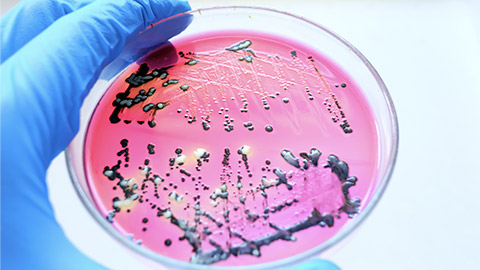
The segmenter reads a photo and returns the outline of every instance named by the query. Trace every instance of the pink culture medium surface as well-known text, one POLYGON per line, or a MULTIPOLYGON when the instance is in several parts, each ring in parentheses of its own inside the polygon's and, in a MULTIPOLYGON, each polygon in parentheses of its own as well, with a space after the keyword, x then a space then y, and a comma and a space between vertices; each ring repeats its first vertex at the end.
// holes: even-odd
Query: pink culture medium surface
POLYGON ((129 66, 115 79, 99 102, 89 124, 84 151, 85 170, 89 187, 98 209, 117 230, 139 244, 161 255, 187 262, 228 266, 249 265, 270 262, 302 253, 323 243, 333 236, 365 207, 377 179, 378 141, 375 119, 362 91, 342 69, 322 53, 283 37, 257 32, 211 32, 182 39, 163 46, 129 66))

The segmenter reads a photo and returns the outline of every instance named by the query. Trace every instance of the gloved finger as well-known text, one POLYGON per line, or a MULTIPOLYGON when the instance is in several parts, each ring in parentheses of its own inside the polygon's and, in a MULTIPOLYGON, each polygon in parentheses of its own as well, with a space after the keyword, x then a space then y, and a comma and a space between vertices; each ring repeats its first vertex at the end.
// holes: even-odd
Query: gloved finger
POLYGON ((1 18, 0 23, 0 38, 1 58, 0 62, 2 63, 32 39, 39 34, 59 18, 85 6, 95 0, 77 0, 73 1, 65 0, 24 0, 19 3, 10 11, 1 18))
MULTIPOLYGON (((9 248, 2 249, 2 267, 6 269, 95 269, 95 264, 89 261, 69 243, 55 220, 49 201, 45 181, 45 172, 51 160, 66 147, 78 130, 79 114, 82 101, 103 67, 115 57, 129 40, 151 23, 179 12, 189 10, 187 1, 159 0, 97 0, 70 14, 63 16, 11 56, 0 66, 1 106, 1 157, 2 201, 1 208, 2 246, 9 248)), ((164 29, 163 39, 175 35, 177 30, 164 29)))
MULTIPOLYGON (((98 0, 72 13, 60 18, 6 61, 2 66, 3 77, 12 78, 3 82, 2 89, 16 89, 3 94, 5 100, 13 107, 12 111, 34 112, 26 114, 15 114, 18 123, 28 123, 21 136, 26 136, 25 140, 34 140, 35 151, 41 154, 46 164, 68 145, 78 129, 79 109, 84 98, 98 76, 102 68, 118 55, 128 40, 152 23, 177 13, 187 11, 190 7, 186 1, 164 0, 98 0), (34 137, 27 135, 34 133, 34 137)), ((161 38, 166 39, 178 33, 182 28, 164 29, 161 38)), ((16 124, 19 133, 23 129, 16 124)))
POLYGON ((296 270, 340 270, 340 268, 333 263, 329 261, 319 259, 315 259, 295 267, 289 269, 296 270))
MULTIPOLYGON (((180 33, 188 26, 193 18, 194 17, 188 14, 183 14, 181 16, 164 21, 159 24, 153 24, 144 31, 143 31, 131 41, 127 43, 123 50, 117 58, 102 71, 101 78, 102 79, 107 81, 114 77, 117 73, 121 71, 129 64, 137 60, 163 43, 171 37, 173 33, 180 33), (164 30, 168 28, 168 32, 164 30)), ((167 45, 167 47, 172 47, 173 55, 171 55, 175 61, 178 57, 175 50, 172 45, 167 45)), ((164 53, 169 50, 165 50, 161 53, 164 53)))

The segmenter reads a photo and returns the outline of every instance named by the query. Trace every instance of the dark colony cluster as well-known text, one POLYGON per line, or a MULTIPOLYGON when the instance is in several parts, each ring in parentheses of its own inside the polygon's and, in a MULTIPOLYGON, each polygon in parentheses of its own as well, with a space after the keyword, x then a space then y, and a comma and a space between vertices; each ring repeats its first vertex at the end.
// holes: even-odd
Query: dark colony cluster
MULTIPOLYGON (((160 196, 159 188, 166 178, 155 173, 149 165, 149 159, 145 159, 144 165, 138 168, 145 177, 136 184, 134 179, 126 179, 120 172, 122 160, 118 160, 117 164, 105 167, 103 173, 110 181, 115 181, 115 187, 122 190, 123 196, 113 198, 112 205, 113 211, 105 218, 113 224, 115 214, 128 208, 136 201, 141 204, 148 203, 158 218, 162 217, 168 219, 172 225, 183 231, 183 236, 178 240, 186 241, 191 245, 193 253, 190 262, 200 264, 210 264, 224 260, 232 256, 246 255, 261 256, 261 247, 280 240, 295 241, 295 233, 315 226, 332 227, 340 213, 345 213, 351 218, 359 211, 360 199, 350 197, 349 189, 356 184, 357 178, 349 175, 349 165, 334 155, 329 155, 324 163, 320 160, 322 153, 314 148, 307 152, 301 152, 297 158, 291 151, 284 149, 280 154, 285 162, 299 171, 305 172, 312 168, 322 166, 329 169, 340 180, 344 203, 338 210, 338 214, 322 213, 315 208, 307 218, 287 227, 282 227, 269 222, 269 226, 276 232, 254 239, 247 239, 239 232, 229 228, 231 236, 241 239, 244 243, 226 248, 210 239, 208 243, 216 248, 208 251, 203 251, 202 244, 206 236, 211 235, 215 228, 201 227, 201 218, 205 218, 213 222, 217 229, 228 226, 230 209, 223 211, 223 222, 199 206, 200 194, 194 195, 193 200, 193 208, 185 207, 183 211, 193 211, 195 216, 194 222, 178 218, 168 207, 162 208, 152 201, 144 200, 143 195, 150 191, 147 187, 148 183, 153 183, 154 197, 158 199, 166 195, 171 201, 182 202, 187 194, 181 195, 176 186, 172 181, 160 196)), ((261 178, 257 187, 251 190, 259 193, 266 199, 270 188, 284 185, 290 191, 293 187, 289 180, 292 176, 278 168, 269 169, 276 177, 270 180, 265 176, 261 178)), ((170 169, 178 169, 182 176, 181 181, 195 182, 197 187, 202 177, 180 168, 185 159, 182 148, 176 148, 174 157, 168 160, 170 169)), ((282 204, 264 207, 262 216, 248 209, 244 211, 246 220, 253 222, 261 218, 268 220, 269 215, 283 210, 299 202, 296 198, 282 204)), ((227 184, 225 181, 220 187, 214 190, 210 196, 212 205, 216 206, 220 200, 230 201, 227 184)), ((201 167, 203 162, 209 162, 210 154, 204 149, 198 149, 194 153, 197 159, 197 168, 201 167)), ((249 167, 247 154, 250 150, 248 146, 244 146, 237 150, 239 160, 249 172, 249 167)), ((225 172, 230 166, 232 152, 229 148, 225 148, 222 163, 225 172)), ((122 149, 118 153, 118 157, 128 152, 128 141, 124 138, 121 142, 122 149)), ((244 188, 242 182, 243 177, 238 175, 235 187, 239 190, 244 188)), ((155 154, 153 144, 148 144, 146 151, 150 156, 155 154)), ((148 218, 143 218, 141 222, 143 226, 142 230, 147 231, 148 218)), ((239 197, 239 204, 245 205, 246 196, 239 197)), ((166 248, 172 244, 172 239, 165 239, 166 248)), ((232 211, 239 211, 239 206, 231 202, 233 206, 232 211)), ((202 184, 204 190, 211 190, 208 185, 202 184)), ((266 159, 265 164, 271 165, 270 161, 266 159)), ((169 176, 168 171, 165 175, 169 176)))
MULTIPOLYGON (((248 157, 250 146, 245 145, 237 149, 224 148, 221 164, 223 171, 219 179, 220 187, 212 187, 202 181, 201 171, 203 164, 211 162, 211 154, 205 149, 199 148, 193 153, 196 158, 195 170, 189 171, 182 167, 186 161, 187 157, 182 148, 177 148, 166 161, 170 170, 163 172, 155 172, 149 161, 158 151, 153 143, 146 145, 144 163, 138 167, 143 179, 137 180, 122 176, 122 167, 128 167, 130 160, 128 140, 123 138, 120 143, 121 148, 118 152, 118 163, 104 167, 103 173, 106 178, 114 183, 114 190, 121 190, 121 196, 112 199, 112 210, 106 218, 109 222, 114 223, 116 214, 120 212, 130 212, 134 204, 147 204, 156 214, 156 218, 165 218, 183 234, 178 241, 187 241, 192 248, 191 262, 198 264, 210 264, 225 260, 231 256, 250 255, 260 257, 262 247, 277 241, 296 241, 294 234, 315 226, 328 227, 334 226, 335 218, 344 213, 351 218, 359 211, 360 199, 350 197, 349 189, 356 184, 357 178, 349 175, 349 165, 333 154, 322 160, 320 151, 314 148, 307 152, 299 153, 299 158, 287 149, 279 151, 279 155, 293 170, 303 173, 320 168, 326 169, 336 176, 341 184, 343 204, 336 213, 324 212, 314 208, 306 218, 288 226, 279 226, 270 221, 267 225, 275 231, 255 239, 248 239, 240 232, 230 227, 231 213, 242 211, 245 219, 253 223, 260 219, 268 221, 270 215, 283 211, 300 202, 296 198, 279 204, 266 206, 260 214, 245 207, 248 196, 258 194, 266 200, 272 188, 283 187, 290 191, 295 189, 295 183, 291 183, 292 174, 272 165, 270 160, 265 160, 266 166, 261 168, 264 175, 260 177, 254 176, 251 170, 248 157), (242 244, 224 246, 208 237, 221 227, 228 228, 229 237, 238 239, 242 244), (209 199, 212 207, 228 202, 230 206, 219 217, 200 205, 200 193, 210 194, 209 199), (170 203, 188 201, 182 211, 193 211, 194 220, 180 219, 179 214, 172 211, 170 203), (183 193, 180 186, 188 183, 194 185, 198 194, 183 193), (232 178, 232 161, 237 162, 245 170, 245 174, 238 173, 232 178), (233 197, 230 191, 232 187, 236 190, 249 189, 244 194, 233 197), (258 180, 258 185, 244 185, 244 179, 258 180), (169 204, 161 204, 153 199, 166 199, 169 204), (207 220, 213 224, 207 227, 202 225, 202 220, 207 220), (206 250, 202 244, 206 242, 213 248, 206 250), (174 179, 170 176, 174 172, 181 177, 174 179), (268 172, 272 177, 267 177, 268 172)), ((112 103, 113 111, 109 118, 111 124, 132 124, 132 119, 122 119, 122 111, 137 108, 150 116, 147 125, 151 128, 156 127, 155 114, 169 106, 172 100, 150 102, 155 94, 163 90, 153 87, 141 90, 142 85, 153 80, 157 81, 160 88, 177 87, 179 92, 185 93, 195 90, 190 85, 170 76, 168 72, 173 66, 152 69, 145 63, 126 79, 129 87, 123 92, 118 93, 112 103)), ((323 104, 332 116, 332 121, 339 124, 345 134, 353 132, 335 95, 331 91, 323 104)), ((238 61, 253 64, 259 56, 251 49, 252 41, 244 40, 225 49, 230 53, 242 53, 238 61)), ((199 121, 203 130, 208 131, 211 127, 213 119, 209 116, 202 116, 199 120, 187 109, 178 109, 177 114, 183 114, 189 125, 199 121)), ((221 107, 218 112, 224 120, 223 125, 226 132, 235 130, 235 119, 229 116, 229 108, 221 107)), ((250 120, 239 124, 249 132, 259 128, 263 132, 274 133, 275 127, 269 124, 259 127, 250 120)), ((185 59, 184 65, 194 67, 202 60, 196 53, 179 52, 180 59, 185 59)), ((279 97, 281 92, 276 92, 262 98, 262 106, 267 112, 270 108, 269 99, 279 98, 285 106, 291 105, 289 98, 279 97)), ((241 97, 240 113, 248 113, 248 101, 241 97)), ((327 84, 315 65, 315 60, 311 56, 307 58, 322 81, 327 84)), ((148 231, 149 219, 145 217, 141 221, 142 231, 148 231)), ((162 240, 166 248, 176 243, 171 238, 162 240)), ((309 100, 314 100, 313 92, 307 86, 305 90, 309 100)), ((291 50, 291 60, 298 60, 299 56, 296 51, 291 50)), ((344 82, 334 86, 344 88, 348 87, 344 82)), ((136 121, 140 125, 144 125, 145 121, 136 121)))
MULTIPOLYGON (((192 89, 189 85, 181 82, 176 78, 169 78, 169 71, 174 65, 158 68, 151 70, 147 63, 142 63, 136 73, 131 74, 126 80, 128 86, 126 90, 117 94, 115 99, 112 103, 114 109, 109 118, 112 124, 117 124, 123 120, 120 117, 121 112, 125 110, 138 107, 142 107, 144 113, 149 115, 148 126, 152 128, 156 126, 155 116, 158 110, 166 108, 170 103, 168 100, 152 103, 148 100, 157 93, 157 88, 153 87, 146 89, 140 89, 135 96, 130 97, 134 88, 139 88, 146 83, 155 80, 159 80, 159 85, 163 87, 176 86, 179 92, 187 92, 192 89)), ((332 116, 331 118, 333 122, 338 124, 345 134, 353 133, 353 131, 337 98, 333 92, 329 90, 328 97, 325 98, 323 104, 332 116)), ((244 52, 243 56, 238 57, 238 61, 244 61, 251 64, 257 56, 253 50, 248 48, 253 44, 250 40, 244 40, 225 49, 226 51, 234 53, 244 52)), ((185 117, 190 125, 191 124, 201 120, 201 127, 206 131, 210 130, 211 120, 210 116, 203 116, 199 119, 187 109, 185 109, 185 117)), ((185 53, 180 51, 177 55, 186 60, 185 65, 193 67, 198 64, 201 55, 191 52, 185 53)), ((225 131, 230 132, 234 130, 234 119, 228 116, 228 112, 229 108, 221 108, 217 113, 226 115, 223 123, 225 131)), ((261 98, 262 105, 265 110, 270 110, 271 107, 267 99, 276 99, 280 94, 278 91, 261 98)), ((315 65, 315 61, 312 56, 308 56, 308 59, 318 76, 326 87, 330 89, 327 82, 315 65)), ((247 99, 243 97, 240 112, 244 113, 248 112, 248 103, 247 99)), ((314 100, 314 96, 313 91, 309 87, 305 87, 305 91, 309 100, 314 100)), ((255 128, 252 122, 243 123, 244 127, 251 131, 255 128)), ((291 54, 292 60, 298 60, 297 52, 292 49, 291 54)), ((346 82, 339 84, 334 84, 335 88, 347 88, 346 82)), ((266 132, 272 132, 274 129, 270 124, 264 127, 266 132)), ((127 125, 131 123, 132 119, 126 119, 122 121, 127 125)), ((283 103, 288 104, 290 100, 285 97, 283 103)), ((141 125, 145 124, 145 121, 137 121, 137 124, 141 125)), ((177 113, 182 114, 182 109, 178 109, 177 113)), ((284 86, 284 90, 289 89, 284 86)), ((320 94, 322 91, 316 91, 320 94)))

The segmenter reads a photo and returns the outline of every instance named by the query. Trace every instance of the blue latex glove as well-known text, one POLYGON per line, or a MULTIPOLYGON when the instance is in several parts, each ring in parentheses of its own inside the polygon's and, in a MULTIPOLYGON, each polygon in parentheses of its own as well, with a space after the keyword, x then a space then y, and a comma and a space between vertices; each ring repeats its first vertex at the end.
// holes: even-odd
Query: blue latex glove
MULTIPOLYGON (((79 127, 79 111, 84 98, 104 67, 114 59, 137 33, 156 21, 190 9, 187 1, 163 0, 87 0, 70 1, 65 0, 24 0, 1 19, 1 64, 0 68, 1 104, 1 269, 99 269, 103 268, 78 251, 67 239, 56 221, 49 201, 45 179, 47 169, 50 163, 71 142, 79 127)), ((305 265, 301 269, 338 269, 333 264, 323 261, 315 261, 305 265)), ((182 27, 170 27, 162 32, 165 40, 181 31, 182 27)))

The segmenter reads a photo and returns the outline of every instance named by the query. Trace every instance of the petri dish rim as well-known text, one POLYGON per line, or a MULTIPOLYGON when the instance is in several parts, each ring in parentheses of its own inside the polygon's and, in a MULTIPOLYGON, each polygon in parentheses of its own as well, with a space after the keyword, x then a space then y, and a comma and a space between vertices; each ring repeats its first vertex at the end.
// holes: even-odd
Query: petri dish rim
POLYGON ((380 183, 374 192, 370 200, 363 210, 351 223, 325 242, 305 252, 283 259, 273 262, 244 266, 225 266, 203 265, 192 264, 167 257, 140 246, 128 239, 114 228, 98 211, 95 205, 90 199, 77 178, 72 160, 70 147, 65 150, 66 165, 73 185, 82 202, 94 219, 116 240, 140 255, 163 265, 164 266, 182 269, 274 269, 281 267, 291 266, 320 254, 338 243, 344 239, 363 223, 373 210, 384 193, 390 181, 397 158, 399 141, 398 123, 397 116, 392 99, 382 79, 376 70, 363 54, 358 51, 354 46, 334 32, 327 28, 317 23, 297 15, 287 12, 265 7, 241 6, 217 6, 219 7, 202 8, 175 15, 165 19, 161 20, 149 27, 157 25, 163 22, 187 15, 192 15, 196 13, 202 16, 202 12, 215 11, 225 11, 234 10, 266 12, 267 13, 289 17, 292 19, 306 23, 328 34, 330 37, 335 39, 352 52, 365 66, 374 78, 380 89, 389 112, 389 120, 391 124, 391 142, 390 147, 387 151, 390 155, 386 162, 387 166, 383 178, 379 179, 380 183))

